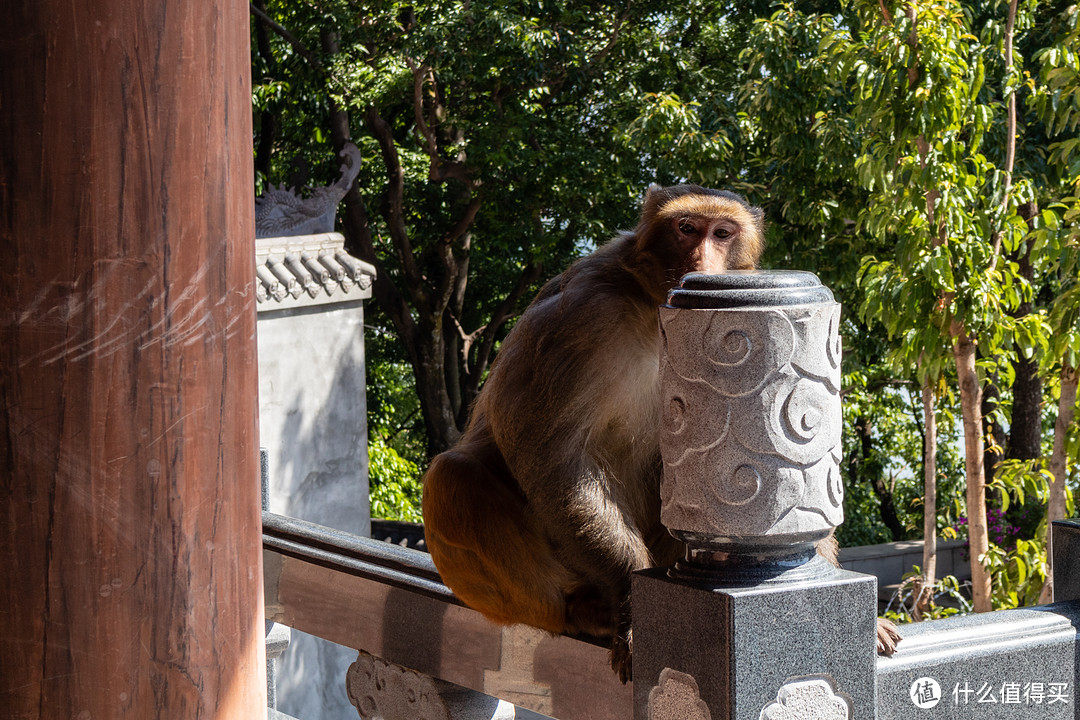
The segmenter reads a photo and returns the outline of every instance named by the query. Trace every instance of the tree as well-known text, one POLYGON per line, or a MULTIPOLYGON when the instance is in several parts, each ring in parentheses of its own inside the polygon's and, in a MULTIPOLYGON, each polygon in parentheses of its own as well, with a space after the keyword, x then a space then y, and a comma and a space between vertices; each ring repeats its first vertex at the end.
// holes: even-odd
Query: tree
MULTIPOLYGON (((925 407, 911 418, 927 418, 924 458, 924 527, 933 529, 940 504, 927 502, 936 488, 938 452, 933 451, 935 404, 957 392, 963 410, 967 483, 965 501, 979 610, 991 607, 990 576, 980 559, 988 552, 985 421, 1011 428, 1005 449, 995 447, 991 457, 1029 458, 1040 451, 1041 421, 1034 409, 1045 396, 1032 364, 1070 322, 1068 289, 1075 280, 1075 263, 1062 274, 1056 269, 1069 263, 1067 232, 1047 241, 1042 228, 1057 217, 1063 226, 1075 190, 1057 158, 1078 144, 1064 139, 1047 152, 1053 124, 1033 111, 1032 100, 1045 91, 1046 102, 1061 112, 1073 107, 1071 90, 1076 73, 1075 39, 1060 31, 1060 6, 996 2, 975 4, 944 0, 924 3, 856 2, 824 14, 786 4, 755 23, 743 55, 745 82, 736 102, 737 132, 727 135, 729 165, 738 168, 737 180, 768 206, 773 254, 785 265, 817 270, 847 303, 862 306, 862 321, 890 332, 890 352, 872 352, 876 339, 856 322, 844 328, 855 349, 845 357, 846 407, 858 408, 848 430, 849 479, 867 478, 876 488, 886 518, 898 506, 881 487, 873 415, 888 417, 887 401, 864 404, 856 392, 863 387, 888 387, 918 382, 925 407), (1040 80, 1032 74, 1032 57, 1055 64, 1040 80), (991 385, 1000 399, 983 413, 982 390, 991 385), (864 258, 857 278, 849 269, 864 258)), ((1006 504, 1013 493, 1023 502, 1024 487, 1006 475, 993 478, 994 501, 1006 504)), ((685 92, 677 98, 684 108, 693 108, 698 96, 685 92)))
POLYGON ((1076 322, 1077 143, 1075 17, 1060 6, 1004 2, 815 2, 774 6, 763 1, 732 8, 708 2, 631 5, 597 2, 567 7, 544 2, 429 3, 255 2, 256 169, 262 182, 290 177, 290 161, 323 177, 337 169, 323 160, 350 137, 365 155, 358 186, 347 196, 342 226, 352 250, 380 271, 369 318, 384 339, 370 348, 394 383, 372 384, 371 393, 415 383, 418 409, 371 426, 397 451, 420 463, 455 439, 501 339, 538 285, 618 228, 630 226, 646 183, 690 180, 735 189, 766 208, 770 241, 764 264, 816 271, 848 309, 844 321, 845 442, 849 524, 840 533, 851 543, 932 533, 965 512, 972 518, 975 563, 986 547, 978 459, 1004 456, 992 478, 991 501, 1059 498, 1068 484, 1047 484, 1049 461, 1067 481, 1076 424, 1065 423, 1060 451, 1051 452, 1038 407, 1063 396, 1059 419, 1067 420, 1077 352, 1069 339, 1076 322), (962 404, 969 463, 966 502, 948 502, 960 482, 951 414, 962 404), (419 424, 425 450, 401 440, 419 424), (1010 431, 983 443, 985 422, 1010 431))
MULTIPOLYGON (((978 39, 970 33, 968 16, 958 2, 905 3, 893 13, 883 4, 860 4, 860 37, 837 40, 842 70, 852 73, 858 96, 856 111, 869 130, 859 165, 860 182, 871 192, 869 208, 859 217, 863 228, 876 235, 897 238, 895 260, 868 259, 862 274, 867 292, 864 313, 884 323, 892 335, 902 337, 907 363, 925 368, 939 363, 946 346, 951 350, 960 392, 965 441, 968 530, 976 611, 991 610, 991 579, 981 560, 988 550, 981 393, 976 350, 993 359, 1002 345, 1000 327, 1008 312, 1016 308, 1019 280, 1013 264, 999 262, 1001 244, 1015 250, 1023 233, 1017 228, 1012 172, 1015 141, 1015 85, 1012 42, 1015 2, 1010 6, 1003 35, 1004 77, 1001 95, 983 83, 998 42, 991 28, 978 39), (998 165, 984 155, 983 141, 1001 114, 1009 119, 998 165)), ((925 372, 923 383, 925 389, 940 373, 925 372)))
MULTIPOLYGON (((811 270, 820 276, 846 308, 857 306, 861 293, 852 270, 866 253, 884 250, 873 237, 854 232, 853 220, 866 202, 867 192, 853 181, 854 163, 860 150, 859 129, 853 119, 851 94, 830 79, 829 57, 819 53, 819 46, 836 31, 837 24, 855 19, 796 11, 790 4, 753 23, 741 60, 744 79, 738 95, 739 134, 733 140, 740 174, 752 197, 766 207, 771 235, 765 265, 811 270)), ((843 371, 845 419, 843 471, 848 489, 845 500, 846 523, 840 530, 841 541, 853 544, 905 539, 909 532, 903 489, 897 487, 896 450, 911 441, 913 430, 902 395, 892 394, 907 382, 881 362, 888 347, 882 334, 847 312, 842 329, 845 348, 843 371), (874 530, 884 523, 887 534, 874 530)))
MULTIPOLYGON (((626 110, 612 83, 641 51, 639 39, 626 32, 644 20, 640 12, 600 3, 534 13, 527 4, 381 3, 362 13, 344 1, 324 3, 317 9, 298 3, 268 3, 257 15, 267 35, 254 45, 261 50, 260 92, 305 87, 302 124, 338 147, 351 137, 366 157, 359 187, 347 196, 343 227, 350 248, 378 269, 374 292, 378 306, 402 344, 415 376, 430 454, 446 448, 457 437, 504 328, 543 279, 562 268, 583 244, 602 242, 614 228, 631 224, 635 197, 645 188, 643 173, 620 148, 614 118, 626 110)), ((311 151, 283 112, 259 127, 277 129, 272 147, 311 151)), ((262 113, 275 114, 268 101, 262 113)))
MULTIPOLYGON (((1049 315, 1049 335, 1051 339, 1046 356, 1050 362, 1059 364, 1059 390, 1052 451, 1048 466, 1050 477, 1046 537, 1046 546, 1050 547, 1050 521, 1066 518, 1072 503, 1068 492, 1069 458, 1079 455, 1074 423, 1080 362, 1080 176, 1080 139, 1074 135, 1080 121, 1080 14, 1075 5, 1062 11, 1054 28, 1058 35, 1053 44, 1040 51, 1035 57, 1041 63, 1040 86, 1033 99, 1036 110, 1049 128, 1049 136, 1059 136, 1066 132, 1072 135, 1050 145, 1050 164, 1062 186, 1071 190, 1058 204, 1041 214, 1042 227, 1034 239, 1052 251, 1051 272, 1056 276, 1060 289, 1049 315)), ((1052 595, 1052 582, 1047 582, 1040 600, 1049 601, 1052 595)), ((1053 556, 1047 551, 1048 563, 1053 556)))

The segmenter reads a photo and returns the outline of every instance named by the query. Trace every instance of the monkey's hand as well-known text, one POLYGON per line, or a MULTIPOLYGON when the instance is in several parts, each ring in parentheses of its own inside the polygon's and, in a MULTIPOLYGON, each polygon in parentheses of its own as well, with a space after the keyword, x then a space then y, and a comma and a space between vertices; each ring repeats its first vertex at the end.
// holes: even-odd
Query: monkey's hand
POLYGON ((879 618, 877 622, 877 653, 887 656, 891 656, 895 652, 897 645, 902 638, 897 628, 891 621, 879 618))
POLYGON ((621 682, 625 684, 632 679, 632 630, 627 629, 625 633, 617 633, 612 643, 611 652, 611 666, 618 676, 621 682))

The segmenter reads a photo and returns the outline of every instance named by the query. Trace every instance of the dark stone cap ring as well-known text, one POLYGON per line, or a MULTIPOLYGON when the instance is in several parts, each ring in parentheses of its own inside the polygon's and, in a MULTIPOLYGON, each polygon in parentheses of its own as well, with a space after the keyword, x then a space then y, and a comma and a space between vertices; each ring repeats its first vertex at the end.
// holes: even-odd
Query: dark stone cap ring
POLYGON ((810 272, 793 270, 744 270, 718 274, 691 273, 684 276, 668 296, 667 305, 671 307, 693 309, 719 309, 786 306, 835 302, 830 289, 822 285, 816 275, 810 272))

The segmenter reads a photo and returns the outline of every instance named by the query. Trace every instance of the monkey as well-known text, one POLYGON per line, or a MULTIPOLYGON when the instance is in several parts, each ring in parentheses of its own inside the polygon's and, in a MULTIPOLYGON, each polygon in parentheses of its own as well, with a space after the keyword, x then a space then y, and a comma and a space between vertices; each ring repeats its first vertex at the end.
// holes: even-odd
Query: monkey
MULTIPOLYGON (((464 603, 499 624, 525 623, 554 633, 582 634, 611 639, 611 665, 624 683, 632 676, 629 587, 633 571, 673 564, 686 550, 660 523, 659 307, 683 275, 690 272, 718 273, 755 268, 764 247, 763 211, 734 193, 685 184, 666 188, 649 186, 635 230, 623 232, 546 283, 506 337, 472 409, 468 425, 456 446, 434 457, 423 480, 422 506, 426 543, 442 579, 464 603)), ((836 546, 830 536, 818 550, 835 564, 836 546)))

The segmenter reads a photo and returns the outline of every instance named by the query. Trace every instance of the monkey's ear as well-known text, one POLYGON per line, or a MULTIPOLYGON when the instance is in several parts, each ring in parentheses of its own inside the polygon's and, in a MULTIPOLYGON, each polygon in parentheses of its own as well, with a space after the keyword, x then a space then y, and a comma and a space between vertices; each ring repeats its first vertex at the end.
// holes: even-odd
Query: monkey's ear
POLYGON ((658 211, 668 200, 667 193, 664 188, 655 183, 650 183, 646 191, 642 204, 641 220, 644 222, 654 217, 658 211))

